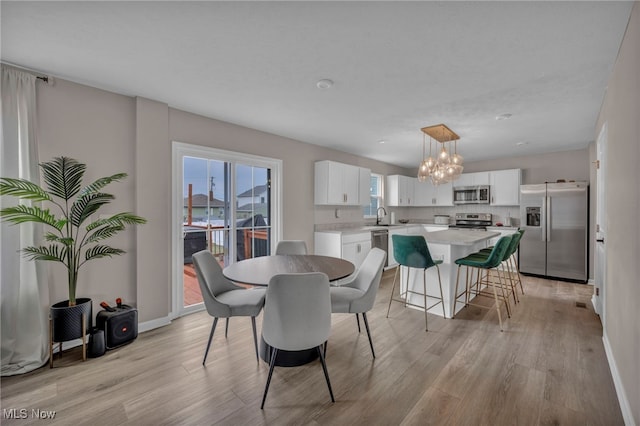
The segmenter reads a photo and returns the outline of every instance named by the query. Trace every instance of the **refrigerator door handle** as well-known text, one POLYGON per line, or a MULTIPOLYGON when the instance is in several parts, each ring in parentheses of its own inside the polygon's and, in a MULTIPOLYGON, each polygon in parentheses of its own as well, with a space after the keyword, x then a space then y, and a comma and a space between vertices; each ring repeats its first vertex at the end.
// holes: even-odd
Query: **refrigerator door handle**
POLYGON ((540 223, 542 232, 540 233, 542 234, 541 241, 545 242, 546 240, 547 228, 546 224, 547 222, 547 207, 546 209, 547 203, 547 197, 543 197, 542 201, 541 218, 540 223))
POLYGON ((547 199, 546 206, 547 210, 546 211, 546 217, 548 218, 545 222, 546 228, 545 226, 547 236, 545 241, 550 242, 551 240, 551 203, 551 196, 547 196, 546 199, 547 199))

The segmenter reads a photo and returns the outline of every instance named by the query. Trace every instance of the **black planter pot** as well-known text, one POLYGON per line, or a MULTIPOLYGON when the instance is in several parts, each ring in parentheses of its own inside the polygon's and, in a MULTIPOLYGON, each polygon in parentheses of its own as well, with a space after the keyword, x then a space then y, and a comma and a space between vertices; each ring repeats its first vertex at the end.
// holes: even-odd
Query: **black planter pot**
POLYGON ((69 306, 67 301, 58 302, 50 307, 50 313, 53 324, 52 331, 53 329, 52 342, 63 342, 83 337, 82 326, 82 317, 85 313, 86 321, 86 334, 88 335, 92 327, 92 300, 89 298, 76 298, 76 306, 69 306))

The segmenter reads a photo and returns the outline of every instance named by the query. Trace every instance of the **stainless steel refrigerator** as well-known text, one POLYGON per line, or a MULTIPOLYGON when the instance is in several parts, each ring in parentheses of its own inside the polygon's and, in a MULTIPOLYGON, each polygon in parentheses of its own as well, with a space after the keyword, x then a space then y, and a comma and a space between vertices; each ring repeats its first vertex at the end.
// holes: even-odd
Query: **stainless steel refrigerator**
POLYGON ((519 248, 519 266, 522 273, 586 282, 588 278, 588 182, 570 182, 566 183, 550 183, 535 185, 520 185, 520 225, 524 232, 519 248))

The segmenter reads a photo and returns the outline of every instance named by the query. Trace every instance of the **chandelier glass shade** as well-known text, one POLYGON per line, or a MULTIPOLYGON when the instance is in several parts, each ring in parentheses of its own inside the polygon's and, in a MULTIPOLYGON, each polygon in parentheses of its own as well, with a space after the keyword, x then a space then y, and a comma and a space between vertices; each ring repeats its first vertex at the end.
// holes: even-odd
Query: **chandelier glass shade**
POLYGON ((460 176, 464 168, 463 164, 464 160, 462 156, 457 153, 457 141, 460 137, 443 124, 426 127, 421 129, 423 133, 423 151, 422 160, 419 166, 417 175, 418 181, 423 182, 430 180, 433 185, 437 185, 455 180, 460 176), (426 158, 426 136, 429 135, 429 156, 426 158), (435 157, 432 154, 433 139, 436 139, 436 150, 438 151, 435 157), (437 147, 437 143, 441 144, 440 148, 437 147))

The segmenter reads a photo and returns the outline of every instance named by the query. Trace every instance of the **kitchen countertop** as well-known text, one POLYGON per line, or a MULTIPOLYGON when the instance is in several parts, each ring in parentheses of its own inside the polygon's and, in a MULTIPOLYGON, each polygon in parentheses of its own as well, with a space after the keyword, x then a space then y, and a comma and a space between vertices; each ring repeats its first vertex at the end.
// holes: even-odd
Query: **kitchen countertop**
POLYGON ((319 230, 314 232, 320 232, 333 233, 345 235, 369 232, 373 230, 385 230, 398 229, 412 227, 420 227, 425 225, 430 226, 435 226, 439 227, 448 228, 449 225, 441 225, 430 223, 409 223, 405 224, 383 225, 366 225, 350 227, 340 228, 342 229, 324 230, 319 230))
POLYGON ((472 245, 500 235, 498 232, 456 229, 446 229, 448 230, 437 231, 425 233, 425 238, 428 243, 458 245, 472 245))

